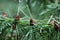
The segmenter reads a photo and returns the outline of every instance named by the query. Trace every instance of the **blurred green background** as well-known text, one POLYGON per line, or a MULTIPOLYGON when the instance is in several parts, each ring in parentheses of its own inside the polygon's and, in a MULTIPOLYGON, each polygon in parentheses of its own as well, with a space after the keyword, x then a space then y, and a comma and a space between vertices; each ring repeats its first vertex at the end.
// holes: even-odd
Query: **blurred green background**
POLYGON ((22 19, 23 17, 28 18, 33 18, 39 20, 46 20, 47 21, 50 17, 52 14, 54 18, 56 17, 60 17, 60 7, 59 0, 54 0, 56 1, 52 0, 54 1, 50 0, 20 0, 20 3, 19 0, 0 0, 0 14, 3 14, 3 12, 6 12, 9 18, 10 17, 15 17, 18 13, 22 19))

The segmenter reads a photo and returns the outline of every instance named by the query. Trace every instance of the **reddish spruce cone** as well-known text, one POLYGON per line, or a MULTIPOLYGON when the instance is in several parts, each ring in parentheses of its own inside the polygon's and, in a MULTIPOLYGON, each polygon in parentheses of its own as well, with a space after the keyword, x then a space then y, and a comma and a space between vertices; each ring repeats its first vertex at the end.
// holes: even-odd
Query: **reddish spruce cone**
POLYGON ((16 28, 16 26, 18 22, 17 21, 19 20, 19 16, 18 14, 15 18, 15 19, 13 23, 13 30, 17 29, 16 28))
POLYGON ((4 12, 3 15, 5 18, 7 16, 6 12, 4 12))
POLYGON ((33 26, 34 24, 34 23, 33 19, 30 19, 30 26, 33 26))
POLYGON ((20 20, 18 19, 20 18, 18 14, 15 18, 16 20, 20 20))
POLYGON ((54 28, 57 32, 59 29, 59 25, 55 23, 54 24, 54 28))
POLYGON ((13 28, 11 29, 15 30, 16 28, 16 24, 13 24, 13 28))

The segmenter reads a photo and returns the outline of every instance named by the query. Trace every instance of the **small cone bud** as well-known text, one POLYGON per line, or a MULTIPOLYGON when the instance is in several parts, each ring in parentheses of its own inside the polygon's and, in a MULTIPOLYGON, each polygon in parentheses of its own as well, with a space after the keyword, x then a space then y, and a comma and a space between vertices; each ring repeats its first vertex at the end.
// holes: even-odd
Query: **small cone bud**
POLYGON ((15 30, 16 29, 16 25, 14 23, 13 25, 13 30, 15 30))
POLYGON ((18 19, 20 18, 18 14, 15 18, 16 20, 20 20, 18 19))
POLYGON ((58 31, 59 29, 59 25, 58 24, 54 22, 54 29, 58 31))
POLYGON ((34 24, 34 23, 33 19, 30 19, 30 26, 33 26, 34 24))

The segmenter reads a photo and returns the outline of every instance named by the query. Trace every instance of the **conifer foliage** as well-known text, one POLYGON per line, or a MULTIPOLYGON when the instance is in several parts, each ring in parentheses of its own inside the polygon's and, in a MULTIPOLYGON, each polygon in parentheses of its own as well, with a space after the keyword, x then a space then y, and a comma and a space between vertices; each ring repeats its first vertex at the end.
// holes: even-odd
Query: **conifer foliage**
POLYGON ((3 0, 5 1, 1 0, 0 1, 1 1, 0 5, 1 4, 0 9, 0 40, 60 40, 60 10, 59 12, 60 8, 60 5, 58 1, 60 0, 53 1, 55 0, 5 0, 7 1, 3 0), (2 6, 3 4, 3 7, 1 7, 2 6))

